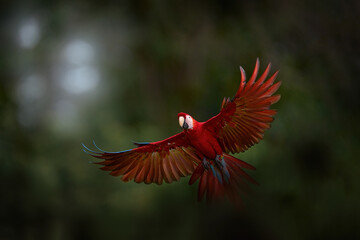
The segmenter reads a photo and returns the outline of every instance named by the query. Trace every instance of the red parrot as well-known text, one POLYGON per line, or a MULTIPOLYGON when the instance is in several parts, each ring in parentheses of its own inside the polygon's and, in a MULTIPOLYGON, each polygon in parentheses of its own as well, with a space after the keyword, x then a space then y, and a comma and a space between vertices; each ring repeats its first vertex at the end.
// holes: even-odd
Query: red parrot
POLYGON ((264 131, 269 128, 276 111, 269 107, 280 99, 280 95, 272 95, 279 89, 281 81, 274 84, 278 71, 267 79, 271 64, 269 63, 264 73, 256 80, 259 68, 259 59, 257 59, 254 71, 249 81, 246 82, 245 71, 240 66, 241 78, 240 85, 234 97, 230 99, 225 97, 222 103, 220 113, 204 122, 198 122, 190 115, 182 112, 178 114, 179 123, 183 131, 162 141, 134 143, 137 147, 132 149, 116 152, 106 152, 95 146, 98 150, 94 151, 89 149, 83 143, 84 151, 92 156, 104 160, 95 164, 103 165, 102 170, 110 171, 111 176, 120 176, 124 183, 133 180, 137 183, 143 182, 147 184, 154 183, 159 184, 177 181, 182 177, 192 175, 189 182, 190 186, 199 179, 198 192, 198 200, 202 199, 205 194, 209 201, 226 196, 235 203, 240 203, 240 192, 247 189, 247 182, 257 183, 243 169, 256 170, 253 166, 228 154, 243 152, 263 138, 264 131))

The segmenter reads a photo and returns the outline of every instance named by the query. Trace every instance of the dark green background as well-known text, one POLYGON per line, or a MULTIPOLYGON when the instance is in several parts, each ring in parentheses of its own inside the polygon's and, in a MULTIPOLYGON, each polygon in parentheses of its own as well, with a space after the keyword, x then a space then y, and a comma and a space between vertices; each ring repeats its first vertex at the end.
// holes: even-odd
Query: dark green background
POLYGON ((15 1, 0 2, 1 37, 0 82, 0 239, 211 239, 215 238, 260 239, 341 239, 360 238, 359 89, 360 45, 360 1, 210 1, 206 2, 184 1, 15 1), (180 131, 176 114, 183 110, 201 122, 218 113, 223 96, 232 96, 236 91, 240 80, 239 65, 243 65, 249 77, 254 66, 256 57, 260 58, 262 72, 269 61, 273 64, 272 72, 280 68, 281 100, 273 107, 279 110, 271 129, 266 132, 264 140, 247 151, 236 156, 257 167, 257 171, 251 173, 262 185, 253 188, 253 193, 244 198, 245 208, 238 212, 228 203, 210 206, 196 201, 197 186, 187 186, 187 177, 180 182, 160 186, 130 183, 126 184, 89 164, 90 157, 81 151, 81 142, 90 145, 94 138, 100 147, 113 151, 132 148, 131 141, 157 141, 180 131), (67 69, 62 59, 64 48, 75 40, 90 45, 94 53, 91 64, 99 71, 98 85, 80 94, 68 92, 60 83, 63 72, 67 69), (38 38, 29 49, 18 44, 19 30, 30 19, 35 19, 39 28, 38 38), (22 83, 32 73, 40 77, 42 91, 40 96, 36 85, 22 83))

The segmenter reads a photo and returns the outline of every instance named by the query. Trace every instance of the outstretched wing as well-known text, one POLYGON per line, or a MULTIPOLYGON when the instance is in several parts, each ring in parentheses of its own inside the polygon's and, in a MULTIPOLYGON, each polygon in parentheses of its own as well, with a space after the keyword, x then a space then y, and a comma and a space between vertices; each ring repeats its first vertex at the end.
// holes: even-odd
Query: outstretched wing
POLYGON ((255 81, 259 70, 259 59, 257 59, 254 71, 249 81, 246 83, 245 71, 240 66, 241 76, 241 82, 238 91, 232 99, 228 98, 224 98, 222 104, 220 113, 207 121, 204 124, 207 128, 217 134, 218 141, 226 153, 235 153, 242 152, 260 141, 263 137, 264 131, 269 128, 275 114, 276 114, 276 110, 270 109, 270 106, 275 103, 280 99, 280 95, 273 95, 278 89, 281 83, 282 82, 273 83, 277 76, 278 71, 274 73, 271 77, 267 79, 271 64, 269 64, 264 72, 257 81, 255 81))
POLYGON ((91 150, 84 145, 84 151, 92 156, 104 160, 95 164, 103 165, 102 170, 110 171, 110 174, 114 176, 122 176, 121 179, 125 182, 129 181, 133 179, 136 183, 144 182, 148 184, 153 183, 162 184, 163 180, 168 183, 179 180, 179 179, 193 173, 194 170, 200 161, 196 154, 195 149, 190 146, 186 141, 185 134, 182 132, 162 141, 150 143, 134 143, 139 147, 119 152, 107 152, 100 149, 94 144, 98 151, 91 150))

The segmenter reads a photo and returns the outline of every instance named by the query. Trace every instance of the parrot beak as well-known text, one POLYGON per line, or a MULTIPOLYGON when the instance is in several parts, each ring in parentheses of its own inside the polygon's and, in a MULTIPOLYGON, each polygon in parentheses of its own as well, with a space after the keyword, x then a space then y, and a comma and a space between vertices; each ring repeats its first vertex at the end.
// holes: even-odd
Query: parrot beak
POLYGON ((180 116, 179 119, 179 123, 180 127, 184 128, 184 126, 185 120, 183 116, 180 116))
POLYGON ((180 116, 179 119, 179 123, 180 127, 185 128, 183 129, 188 129, 189 127, 189 126, 186 122, 184 117, 182 116, 180 116))

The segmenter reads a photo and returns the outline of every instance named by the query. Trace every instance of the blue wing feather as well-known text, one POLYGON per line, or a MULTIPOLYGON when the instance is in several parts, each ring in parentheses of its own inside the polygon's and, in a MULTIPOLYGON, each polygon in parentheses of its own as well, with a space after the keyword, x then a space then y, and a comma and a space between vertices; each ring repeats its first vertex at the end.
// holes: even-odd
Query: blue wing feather
POLYGON ((90 149, 83 143, 82 144, 83 148, 82 150, 86 153, 91 155, 92 154, 98 154, 100 155, 106 153, 123 153, 128 152, 133 150, 134 149, 130 149, 121 151, 113 152, 105 151, 100 148, 96 145, 95 141, 93 139, 93 143, 94 145, 100 152, 95 151, 90 149))

